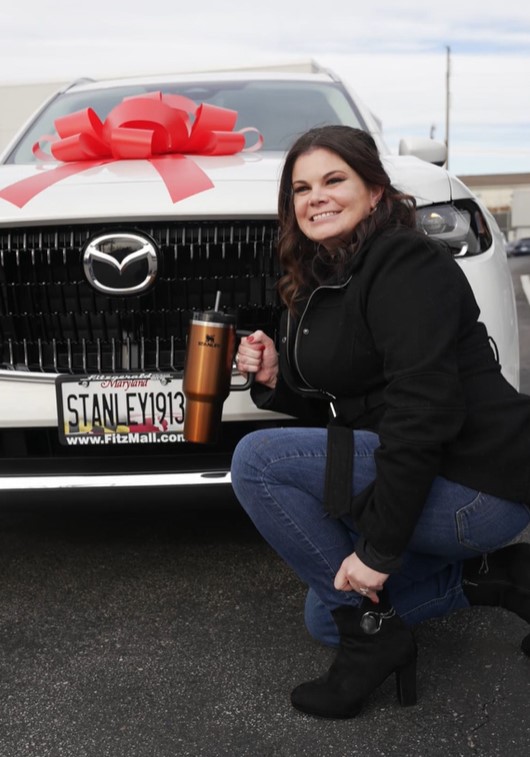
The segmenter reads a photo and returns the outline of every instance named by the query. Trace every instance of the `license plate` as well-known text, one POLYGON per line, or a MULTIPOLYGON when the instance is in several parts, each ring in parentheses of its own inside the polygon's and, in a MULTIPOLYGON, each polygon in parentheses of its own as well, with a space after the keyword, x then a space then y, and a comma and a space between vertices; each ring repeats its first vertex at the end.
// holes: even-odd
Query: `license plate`
POLYGON ((71 376, 58 376, 56 386, 60 441, 68 446, 87 445, 140 444, 178 442, 184 441, 183 430, 185 403, 181 377, 172 373, 146 373, 142 374, 71 376))

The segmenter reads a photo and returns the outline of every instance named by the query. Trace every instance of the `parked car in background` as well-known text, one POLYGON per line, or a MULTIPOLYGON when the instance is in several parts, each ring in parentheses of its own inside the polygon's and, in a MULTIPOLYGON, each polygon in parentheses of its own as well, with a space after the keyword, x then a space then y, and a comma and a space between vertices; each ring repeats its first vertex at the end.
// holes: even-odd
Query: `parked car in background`
POLYGON ((508 256, 513 256, 530 254, 530 238, 522 238, 515 241, 509 242, 506 246, 506 252, 508 256))
POLYGON ((0 487, 12 489, 34 489, 228 484, 231 453, 240 436, 253 429, 290 420, 256 409, 247 392, 232 393, 224 406, 222 436, 216 445, 185 443, 182 434, 185 405, 182 382, 187 329, 193 311, 212 308, 219 291, 221 309, 236 316, 239 330, 263 329, 274 338, 281 310, 276 290, 277 189, 283 156, 297 135, 317 124, 344 123, 372 133, 394 184, 417 198, 419 228, 430 236, 445 240, 471 283, 507 379, 518 386, 519 358, 515 301, 501 234, 491 214, 460 180, 441 167, 445 160, 445 146, 430 140, 401 140, 400 155, 389 155, 378 122, 362 101, 332 74, 228 73, 75 82, 45 103, 7 147, 0 159, 0 487))

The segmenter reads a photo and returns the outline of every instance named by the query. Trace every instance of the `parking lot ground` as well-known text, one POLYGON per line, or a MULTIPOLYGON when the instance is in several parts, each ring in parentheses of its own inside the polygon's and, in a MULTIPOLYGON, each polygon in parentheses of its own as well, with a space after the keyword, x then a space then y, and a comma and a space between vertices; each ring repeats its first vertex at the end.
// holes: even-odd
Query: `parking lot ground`
POLYGON ((243 513, 232 505, 222 508, 178 511, 141 509, 126 511, 42 507, 0 511, 0 757, 361 757, 495 757, 527 757, 530 750, 530 659, 523 657, 518 644, 529 629, 524 622, 502 610, 478 607, 417 628, 419 705, 400 709, 391 678, 374 694, 358 718, 347 721, 318 720, 300 714, 289 705, 289 692, 294 685, 324 671, 334 655, 308 638, 302 623, 304 588, 261 539, 243 513))

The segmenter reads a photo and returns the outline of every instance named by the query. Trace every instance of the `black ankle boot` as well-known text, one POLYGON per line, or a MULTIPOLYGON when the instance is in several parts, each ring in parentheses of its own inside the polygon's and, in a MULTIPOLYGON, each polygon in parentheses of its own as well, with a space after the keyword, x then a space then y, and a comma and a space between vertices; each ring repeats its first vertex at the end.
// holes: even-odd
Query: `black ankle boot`
MULTIPOLYGON (((530 624, 530 543, 517 543, 486 555, 464 561, 462 584, 464 592, 471 605, 499 606, 514 613, 530 624)), ((527 635, 521 645, 522 651, 530 657, 530 635, 527 635)))
POLYGON ((400 704, 406 706, 416 704, 416 646, 412 635, 386 600, 386 596, 382 593, 380 605, 364 599, 358 608, 346 606, 341 607, 332 612, 340 635, 340 646, 335 660, 326 674, 314 680, 300 685, 292 691, 291 700, 294 707, 310 715, 328 718, 351 718, 358 714, 365 699, 392 673, 396 673, 397 694, 400 704))

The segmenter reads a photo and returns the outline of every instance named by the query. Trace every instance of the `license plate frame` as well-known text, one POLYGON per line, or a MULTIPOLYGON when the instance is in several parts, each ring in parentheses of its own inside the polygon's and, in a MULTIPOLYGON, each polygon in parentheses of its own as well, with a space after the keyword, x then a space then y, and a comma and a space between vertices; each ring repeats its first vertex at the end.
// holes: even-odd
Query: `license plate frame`
POLYGON ((180 442, 184 441, 183 428, 185 413, 185 399, 182 387, 182 374, 175 372, 147 372, 139 373, 76 375, 62 375, 56 378, 56 395, 59 441, 66 446, 85 445, 140 444, 180 442))

